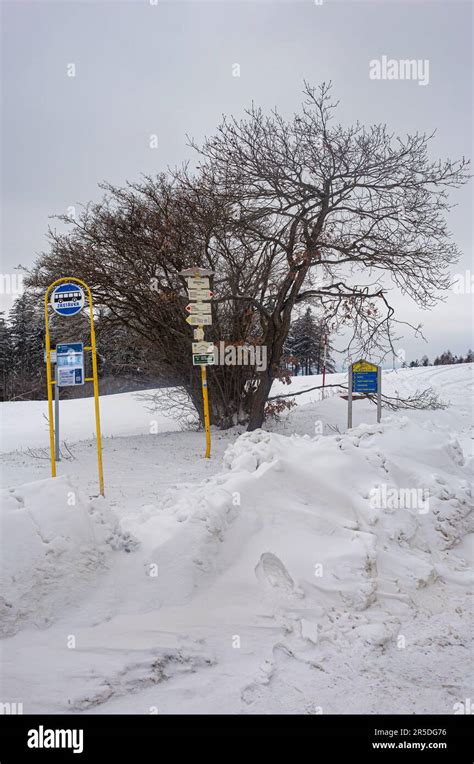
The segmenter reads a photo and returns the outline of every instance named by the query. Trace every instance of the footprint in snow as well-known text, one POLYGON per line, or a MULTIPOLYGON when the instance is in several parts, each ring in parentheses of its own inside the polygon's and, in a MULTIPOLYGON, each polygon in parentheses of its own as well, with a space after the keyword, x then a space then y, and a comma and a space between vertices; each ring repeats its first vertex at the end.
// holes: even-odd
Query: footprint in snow
POLYGON ((302 590, 297 587, 282 561, 272 553, 268 552, 262 554, 258 563, 255 569, 257 579, 276 593, 281 594, 300 597, 304 596, 302 590))

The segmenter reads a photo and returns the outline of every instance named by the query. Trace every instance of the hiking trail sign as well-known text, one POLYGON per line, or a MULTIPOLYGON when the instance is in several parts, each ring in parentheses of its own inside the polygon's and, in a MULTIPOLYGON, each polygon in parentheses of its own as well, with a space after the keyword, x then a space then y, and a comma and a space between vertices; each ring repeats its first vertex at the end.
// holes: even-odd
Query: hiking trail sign
POLYGON ((352 428, 352 413, 353 393, 359 393, 361 397, 377 394, 377 422, 381 422, 381 367, 363 359, 354 363, 350 364, 348 371, 348 429, 352 428))
POLYGON ((186 318, 187 323, 193 326, 199 326, 212 325, 212 319, 211 315, 202 313, 196 314, 193 313, 186 318))
POLYGON ((194 339, 198 341, 192 343, 193 365, 201 367, 201 379, 203 399, 204 422, 206 437, 206 445, 205 458, 210 458, 211 448, 208 388, 206 366, 214 364, 214 344, 204 342, 204 326, 212 326, 212 308, 208 301, 215 295, 210 288, 210 277, 214 273, 211 269, 194 266, 180 272, 180 275, 186 278, 189 302, 185 309, 189 314, 185 320, 189 325, 198 327, 194 331, 194 339))

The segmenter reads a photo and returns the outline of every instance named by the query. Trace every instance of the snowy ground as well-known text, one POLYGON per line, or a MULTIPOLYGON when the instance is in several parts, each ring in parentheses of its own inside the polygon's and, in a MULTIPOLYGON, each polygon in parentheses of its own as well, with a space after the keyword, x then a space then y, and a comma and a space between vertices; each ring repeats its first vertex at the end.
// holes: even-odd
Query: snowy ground
MULTIPOLYGON (((472 510, 472 364, 383 372, 384 393, 405 395, 431 385, 450 406, 444 410, 388 413, 377 426, 374 406, 365 400, 354 403, 354 428, 346 434, 346 402, 335 394, 321 401, 319 390, 295 397, 299 407, 269 431, 213 433, 213 459, 203 460, 204 435, 199 432, 180 432, 174 422, 150 413, 133 393, 102 397, 106 499, 97 498, 97 484, 91 400, 64 401, 61 411, 63 431, 73 457, 59 463, 59 478, 52 482, 44 450, 48 444, 44 402, 1 404, 3 421, 2 578, 0 614, 3 639, 0 702, 22 702, 24 712, 155 713, 449 713, 472 695, 469 594, 472 587, 469 515, 472 510)), ((302 390, 320 382, 318 377, 295 379, 290 390, 302 390)), ((345 381, 345 375, 332 375, 327 382, 345 381)))

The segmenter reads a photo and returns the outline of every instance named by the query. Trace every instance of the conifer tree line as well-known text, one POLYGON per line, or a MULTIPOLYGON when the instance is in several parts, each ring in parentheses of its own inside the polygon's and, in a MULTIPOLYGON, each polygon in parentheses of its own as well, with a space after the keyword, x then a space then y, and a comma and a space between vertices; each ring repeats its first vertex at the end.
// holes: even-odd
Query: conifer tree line
POLYGON ((296 375, 302 375, 321 374, 324 365, 327 373, 333 373, 336 367, 331 354, 332 348, 329 331, 324 321, 315 317, 309 306, 302 316, 294 320, 291 324, 285 348, 284 361, 286 369, 296 375))
MULTIPOLYGON (((433 366, 442 365, 448 365, 462 363, 470 363, 474 362, 474 352, 469 348, 464 357, 463 355, 458 356, 449 350, 445 351, 441 355, 436 357, 433 362, 433 366)), ((410 368, 414 368, 422 366, 429 366, 430 362, 427 356, 425 354, 420 361, 416 359, 409 364, 410 368)))
MULTIPOLYGON (((7 317, 0 315, 0 400, 13 400, 44 399, 47 395, 45 362, 44 358, 45 336, 43 294, 36 290, 26 290, 15 302, 7 317)), ((123 392, 127 390, 151 387, 149 355, 140 344, 140 338, 132 337, 122 325, 116 326, 104 321, 99 313, 95 318, 95 326, 99 375, 102 379, 102 392, 123 392)), ((90 344, 89 319, 85 312, 75 316, 65 318, 50 314, 50 338, 52 350, 58 342, 83 342, 86 346, 90 344)), ((91 387, 87 385, 76 388, 62 388, 61 397, 77 397, 92 394, 91 387)), ((86 376, 91 376, 90 354, 85 351, 86 376)))

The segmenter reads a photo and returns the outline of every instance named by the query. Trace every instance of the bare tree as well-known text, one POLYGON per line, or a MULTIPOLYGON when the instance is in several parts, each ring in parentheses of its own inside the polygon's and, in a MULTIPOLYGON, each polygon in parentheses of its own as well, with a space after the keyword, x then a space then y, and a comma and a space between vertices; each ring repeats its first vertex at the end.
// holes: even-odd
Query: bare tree
POLYGON ((288 121, 276 111, 267 116, 253 106, 242 120, 224 119, 215 135, 196 148, 200 158, 195 172, 185 168, 168 177, 149 178, 121 189, 105 186, 106 196, 101 204, 89 205, 67 235, 51 231, 52 249, 40 259, 29 281, 36 286, 66 271, 86 279, 93 288, 97 304, 106 307, 110 320, 124 324, 148 342, 157 369, 173 373, 201 411, 198 371, 192 368, 189 344, 193 334, 184 321, 185 283, 178 271, 196 263, 214 269, 213 329, 206 334, 215 341, 266 344, 269 366, 260 372, 244 367, 212 367, 210 379, 211 420, 222 426, 247 421, 251 430, 261 426, 272 383, 278 375, 293 309, 304 301, 314 305, 332 333, 350 327, 350 339, 343 351, 350 356, 376 354, 379 360, 392 351, 398 322, 388 296, 391 288, 401 290, 423 307, 432 307, 450 285, 449 268, 459 254, 446 226, 445 216, 450 207, 447 192, 467 181, 467 161, 431 161, 428 152, 431 136, 423 134, 394 137, 385 126, 343 126, 334 121, 335 103, 331 100, 330 86, 323 85, 317 90, 307 85, 301 112, 288 121))
POLYGON ((260 243, 259 253, 268 248, 267 280, 262 286, 263 298, 258 306, 263 341, 269 349, 270 368, 259 375, 259 384, 251 403, 249 430, 262 425, 264 406, 280 362, 293 307, 299 302, 317 298, 326 321, 335 329, 350 321, 353 335, 345 352, 384 355, 393 349, 395 316, 387 295, 389 285, 397 287, 423 307, 432 307, 450 284, 449 267, 460 255, 447 230, 445 214, 450 207, 446 189, 460 187, 467 179, 468 161, 431 161, 428 155, 430 135, 418 134, 395 138, 384 125, 345 127, 333 121, 336 104, 331 100, 330 86, 323 84, 318 91, 306 84, 303 110, 288 122, 277 111, 266 117, 259 108, 252 107, 244 120, 224 119, 216 135, 195 148, 201 153, 200 182, 207 190, 208 198, 222 198, 240 231, 252 232, 260 243))

